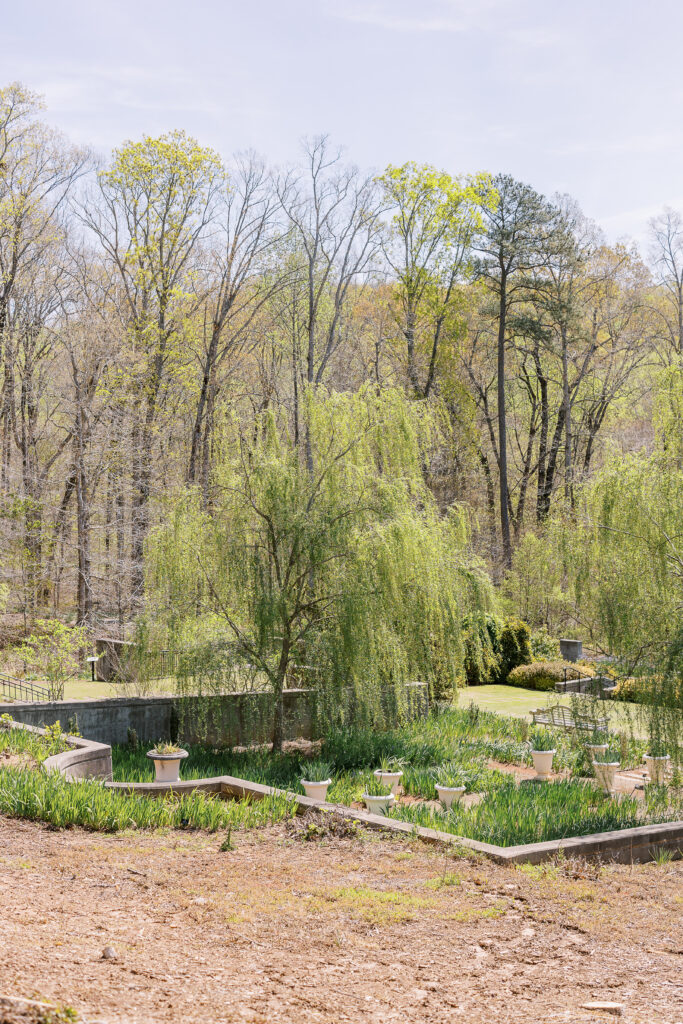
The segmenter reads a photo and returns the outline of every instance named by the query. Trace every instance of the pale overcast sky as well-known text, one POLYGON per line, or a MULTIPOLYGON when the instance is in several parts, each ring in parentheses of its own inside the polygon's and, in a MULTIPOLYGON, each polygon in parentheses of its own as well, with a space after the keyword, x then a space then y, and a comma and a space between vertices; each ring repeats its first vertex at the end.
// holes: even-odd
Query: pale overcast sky
POLYGON ((567 191, 615 238, 626 234, 642 240, 649 217, 666 204, 683 209, 683 140, 681 51, 683 6, 679 0, 381 0, 116 0, 26 0, 4 7, 0 65, 3 84, 17 79, 46 96, 49 120, 75 139, 106 153, 123 140, 181 127, 227 156, 235 150, 254 148, 276 163, 294 159, 300 137, 325 131, 346 148, 350 159, 368 169, 412 159, 454 171, 507 171, 545 192, 567 191))

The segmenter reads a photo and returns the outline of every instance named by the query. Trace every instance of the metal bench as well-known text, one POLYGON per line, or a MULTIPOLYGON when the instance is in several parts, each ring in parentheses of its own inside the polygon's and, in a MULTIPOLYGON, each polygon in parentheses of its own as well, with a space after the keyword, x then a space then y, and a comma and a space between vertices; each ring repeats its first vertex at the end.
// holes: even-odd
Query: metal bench
POLYGON ((608 733, 608 721, 607 717, 594 718, 588 715, 574 714, 571 709, 562 705, 554 705, 549 707, 531 711, 532 719, 535 724, 552 726, 570 731, 585 732, 591 732, 595 729, 608 733))

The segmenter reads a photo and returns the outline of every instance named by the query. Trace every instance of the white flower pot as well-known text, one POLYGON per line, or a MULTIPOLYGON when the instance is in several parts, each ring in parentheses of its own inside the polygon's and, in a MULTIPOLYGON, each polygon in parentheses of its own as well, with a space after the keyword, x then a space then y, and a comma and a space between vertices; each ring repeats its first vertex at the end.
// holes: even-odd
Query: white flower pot
POLYGON ((454 803, 460 802, 466 790, 465 786, 450 787, 446 786, 436 785, 436 789, 438 798, 448 810, 454 803))
POLYGON ((399 783, 404 772, 400 771, 390 772, 379 769, 374 771, 375 777, 381 780, 382 784, 390 787, 393 794, 397 795, 399 783))
POLYGON ((386 814, 395 801, 395 798, 393 794, 382 796, 375 796, 367 794, 363 794, 362 798, 369 812, 375 814, 386 814))
POLYGON ((599 761, 601 756, 605 754, 608 748, 608 744, 587 744, 587 750, 589 751, 592 762, 599 761))
POLYGON ((331 784, 331 778, 325 781, 317 782, 306 781, 302 779, 301 784, 304 788, 306 796, 317 801, 326 802, 328 788, 331 784))
POLYGON ((650 783, 657 785, 664 783, 667 773, 670 758, 669 755, 659 756, 654 756, 646 754, 644 759, 647 767, 650 783))
POLYGON ((180 761, 189 756, 186 750, 180 750, 174 753, 161 754, 153 750, 146 753, 148 758, 154 761, 156 781, 164 783, 171 783, 179 781, 180 761))
POLYGON ((594 760, 593 765, 597 782, 606 793, 612 793, 614 789, 615 774, 619 767, 619 762, 595 762, 594 760))
POLYGON ((534 767, 536 771, 536 778, 544 780, 548 779, 552 770, 552 764, 556 749, 544 751, 531 751, 534 767))

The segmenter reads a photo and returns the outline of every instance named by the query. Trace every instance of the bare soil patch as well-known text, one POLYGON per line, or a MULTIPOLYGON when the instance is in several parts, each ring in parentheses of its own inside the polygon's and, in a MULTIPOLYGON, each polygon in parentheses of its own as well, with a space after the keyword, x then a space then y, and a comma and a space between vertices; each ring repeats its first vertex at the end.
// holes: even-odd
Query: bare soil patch
POLYGON ((618 1003, 623 1009, 619 1020, 631 1024, 674 1024, 683 1020, 683 864, 602 867, 574 861, 525 870, 467 858, 419 842, 327 826, 323 816, 232 837, 237 848, 221 853, 222 834, 188 833, 101 835, 81 831, 55 832, 37 824, 0 819, 0 992, 74 1006, 89 1022, 287 1022, 439 1024, 461 1020, 476 1024, 614 1021, 608 1011, 581 1009, 588 1002, 618 1003), (114 949, 114 958, 102 958, 107 945, 114 949))

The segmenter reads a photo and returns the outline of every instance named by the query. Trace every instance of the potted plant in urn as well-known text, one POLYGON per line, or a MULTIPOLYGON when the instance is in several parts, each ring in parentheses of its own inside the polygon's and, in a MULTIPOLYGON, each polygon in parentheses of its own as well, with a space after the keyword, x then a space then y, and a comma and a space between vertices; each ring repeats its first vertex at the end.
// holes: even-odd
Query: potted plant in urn
POLYGON ((450 809, 453 803, 459 802, 465 794, 466 788, 464 773, 456 768, 451 768, 444 766, 438 772, 435 786, 438 798, 446 809, 450 809))
POLYGON ((362 796, 363 801, 368 811, 375 814, 385 814, 395 801, 395 797, 391 791, 391 787, 382 783, 382 781, 374 774, 367 783, 366 790, 362 796))
POLYGON ((608 749, 609 739, 607 732, 604 730, 594 726, 590 735, 589 741, 585 744, 592 761, 601 760, 607 749, 608 749))
POLYGON ((593 761, 593 766, 595 773, 596 780, 603 790, 605 792, 609 794, 613 793, 616 772, 620 766, 620 752, 615 748, 608 746, 598 759, 593 761))
POLYGON ((537 779, 544 781, 548 779, 552 770, 553 759, 556 752, 553 735, 547 729, 537 728, 532 730, 530 737, 532 759, 537 779))
POLYGON ((159 742, 152 750, 148 751, 146 756, 154 761, 156 781, 166 783, 179 782, 180 761, 189 756, 188 752, 174 743, 166 742, 159 742))
POLYGON ((647 767, 650 784, 660 785, 665 782, 668 770, 670 759, 666 746, 658 732, 652 730, 648 742, 648 753, 646 753, 644 759, 647 767))
POLYGON ((379 779, 382 784, 389 787, 391 791, 396 797, 403 772, 400 768, 400 763, 396 758, 392 759, 382 758, 380 768, 374 771, 375 777, 379 779))
POLYGON ((324 802, 327 798, 327 791, 332 781, 332 765, 328 762, 318 759, 317 760, 302 762, 301 767, 302 775, 301 784, 307 797, 324 802))

